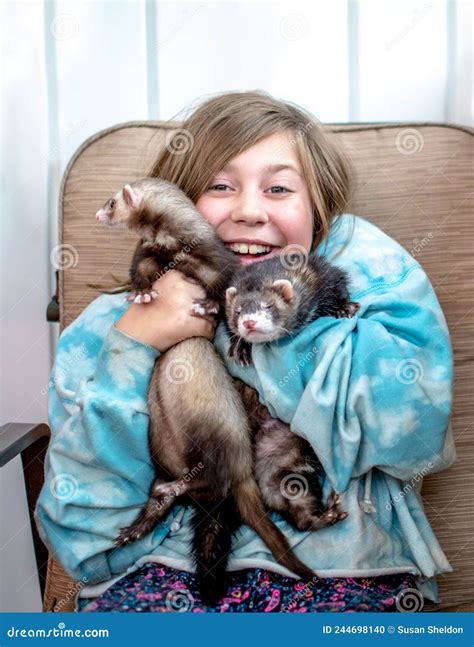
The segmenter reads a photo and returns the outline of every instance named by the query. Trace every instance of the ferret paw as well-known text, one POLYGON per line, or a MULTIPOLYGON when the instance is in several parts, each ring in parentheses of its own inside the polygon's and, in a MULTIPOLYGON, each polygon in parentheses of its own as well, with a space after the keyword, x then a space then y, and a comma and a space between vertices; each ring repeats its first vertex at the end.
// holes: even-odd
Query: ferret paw
POLYGON ((333 490, 329 496, 327 504, 327 508, 323 515, 328 521, 328 525, 332 525, 344 519, 348 516, 348 513, 341 510, 340 505, 341 502, 340 495, 333 490))
POLYGON ((120 532, 118 536, 114 541, 114 543, 117 547, 121 547, 133 542, 140 538, 140 534, 133 530, 133 527, 126 527, 124 528, 119 528, 120 532))
POLYGON ((336 312, 336 318, 352 318, 360 308, 360 303, 348 301, 336 312))
POLYGON ((211 299, 204 298, 202 299, 193 299, 193 305, 191 311, 192 315, 197 316, 204 316, 210 314, 218 314, 219 310, 219 304, 215 301, 211 299))
POLYGON ((239 338, 232 340, 228 352, 228 356, 233 359, 242 366, 247 366, 251 365, 252 361, 252 357, 251 344, 239 338))
POLYGON ((135 291, 131 291, 125 300, 139 304, 144 303, 148 303, 157 298, 159 293, 155 290, 148 291, 144 290, 137 290, 135 291))
POLYGON ((146 530, 143 528, 141 524, 135 524, 128 527, 120 528, 118 537, 114 540, 114 544, 118 547, 121 547, 128 544, 136 541, 146 534, 146 530))

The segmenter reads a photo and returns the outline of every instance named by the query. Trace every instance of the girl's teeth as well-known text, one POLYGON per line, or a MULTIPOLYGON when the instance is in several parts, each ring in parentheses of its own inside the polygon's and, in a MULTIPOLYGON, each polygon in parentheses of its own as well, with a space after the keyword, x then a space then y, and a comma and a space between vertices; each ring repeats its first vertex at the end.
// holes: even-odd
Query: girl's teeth
POLYGON ((271 246, 265 246, 257 244, 251 244, 249 245, 245 243, 233 243, 228 245, 228 246, 232 251, 243 254, 254 254, 268 252, 271 250, 271 246))

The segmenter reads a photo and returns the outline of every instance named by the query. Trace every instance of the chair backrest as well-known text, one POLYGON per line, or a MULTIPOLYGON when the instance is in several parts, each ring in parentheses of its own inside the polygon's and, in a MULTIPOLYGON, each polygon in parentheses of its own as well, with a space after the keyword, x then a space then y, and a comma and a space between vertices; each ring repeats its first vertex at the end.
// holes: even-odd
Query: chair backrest
MULTIPOLYGON (((474 321, 472 315, 472 251, 473 185, 472 129, 441 124, 378 124, 325 125, 328 133, 344 147, 352 161, 355 172, 355 192, 348 211, 366 217, 399 242, 422 263, 434 286, 448 322, 455 355, 455 402, 452 423, 459 460, 449 471, 427 477, 423 486, 423 497, 428 517, 455 572, 440 577, 441 606, 459 604, 473 598, 474 561, 468 557, 474 529, 470 497, 474 478, 473 421, 472 396, 474 321)), ((65 172, 61 189, 59 210, 60 220, 59 243, 63 245, 59 278, 60 326, 62 331, 98 295, 86 283, 109 282, 110 274, 125 279, 137 238, 125 231, 111 231, 96 223, 94 214, 110 195, 127 182, 146 175, 159 150, 180 123, 130 122, 105 130, 88 139, 74 155, 65 172)))

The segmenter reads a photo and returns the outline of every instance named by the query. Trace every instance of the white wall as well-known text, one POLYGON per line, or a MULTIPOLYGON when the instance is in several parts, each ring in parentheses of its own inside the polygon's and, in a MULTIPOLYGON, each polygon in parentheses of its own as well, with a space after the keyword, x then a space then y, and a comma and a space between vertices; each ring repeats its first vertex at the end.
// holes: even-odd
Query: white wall
MULTIPOLYGON (((41 388, 48 383, 58 327, 45 321, 46 307, 54 288, 54 268, 49 253, 57 243, 57 197, 60 178, 70 157, 83 140, 99 130, 119 122, 144 119, 166 119, 178 116, 206 95, 226 90, 261 88, 306 107, 323 121, 444 121, 472 125, 472 11, 470 2, 440 0, 429 2, 370 0, 353 1, 261 2, 159 2, 149 1, 41 2, 1 2, 3 54, 1 239, 2 251, 2 422, 47 420, 46 400, 41 388)), ((32 610, 41 608, 18 460, 0 472, 2 496, 0 542, 2 610, 32 610)))

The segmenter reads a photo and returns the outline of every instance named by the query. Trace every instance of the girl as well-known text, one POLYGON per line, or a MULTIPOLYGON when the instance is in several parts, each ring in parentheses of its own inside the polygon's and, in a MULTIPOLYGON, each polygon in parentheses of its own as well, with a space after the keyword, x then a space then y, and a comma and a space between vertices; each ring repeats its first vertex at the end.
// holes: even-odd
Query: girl
POLYGON ((202 320, 190 314, 193 299, 205 295, 174 269, 158 280, 160 297, 146 306, 124 303, 122 294, 100 296, 61 334, 51 380, 49 413, 52 436, 46 464, 46 481, 35 512, 43 539, 71 575, 85 585, 80 593, 79 608, 96 611, 394 611, 403 609, 403 596, 437 600, 436 575, 452 570, 431 529, 415 486, 421 475, 448 467, 455 459, 449 424, 451 410, 452 354, 446 322, 429 281, 419 264, 398 244, 365 219, 345 213, 351 179, 346 161, 312 116, 296 106, 260 92, 232 92, 208 99, 185 122, 179 135, 186 148, 171 140, 158 158, 151 174, 175 182, 193 201, 226 244, 241 243, 235 249, 241 263, 260 262, 247 246, 254 242, 272 247, 272 253, 294 252, 296 261, 315 248, 349 272, 352 299, 362 304, 354 319, 320 318, 295 337, 254 346, 252 367, 240 367, 226 356, 229 341, 224 326, 210 316, 202 320), (274 514, 298 556, 319 575, 310 582, 301 582, 277 564, 262 541, 245 526, 235 535, 229 565, 227 593, 214 608, 203 608, 196 588, 190 558, 189 508, 178 507, 149 535, 119 550, 112 545, 119 528, 130 524, 147 498, 154 472, 148 450, 147 390, 155 359, 173 345, 193 335, 211 338, 231 373, 253 387, 273 415, 291 424, 292 430, 310 441, 325 470, 324 492, 340 491, 347 520, 316 532, 298 532, 274 514))

